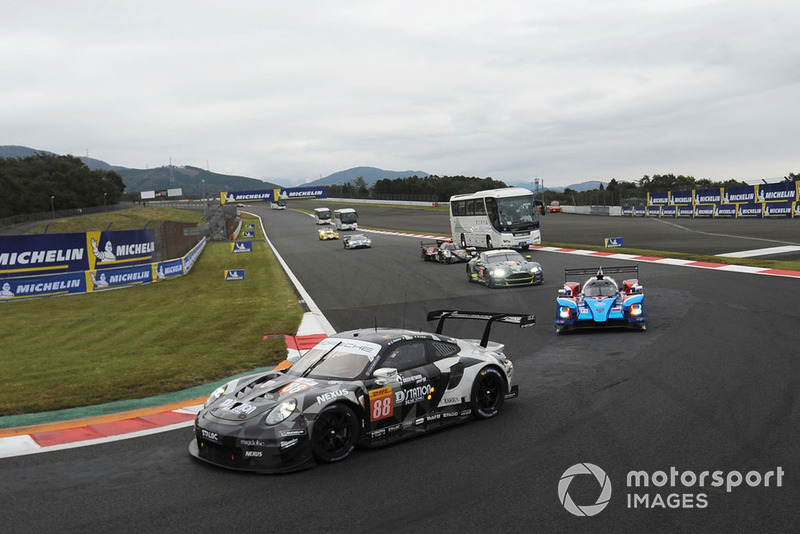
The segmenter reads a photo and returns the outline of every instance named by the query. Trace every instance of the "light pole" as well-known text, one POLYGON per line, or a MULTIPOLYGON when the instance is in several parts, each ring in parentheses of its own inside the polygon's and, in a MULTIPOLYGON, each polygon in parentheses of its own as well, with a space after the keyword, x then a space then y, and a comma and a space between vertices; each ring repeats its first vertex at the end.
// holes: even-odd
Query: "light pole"
POLYGON ((103 193, 104 197, 104 209, 107 213, 107 193, 105 192, 103 193))
POLYGON ((51 206, 52 218, 55 219, 54 206, 54 197, 55 196, 51 195, 51 206))

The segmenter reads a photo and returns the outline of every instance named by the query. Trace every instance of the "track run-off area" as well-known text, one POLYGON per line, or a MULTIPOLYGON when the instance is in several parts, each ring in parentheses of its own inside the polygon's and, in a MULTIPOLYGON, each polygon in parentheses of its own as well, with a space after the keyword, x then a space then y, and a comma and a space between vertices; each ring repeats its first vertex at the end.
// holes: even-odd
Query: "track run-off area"
MULTIPOLYGON (((343 463, 276 477, 233 472, 192 461, 186 450, 192 435, 190 422, 165 431, 39 454, 0 458, 0 493, 11 505, 3 508, 3 524, 11 531, 182 531, 213 528, 334 532, 435 530, 439 532, 543 531, 796 531, 800 460, 796 453, 800 432, 800 364, 796 355, 799 282, 792 272, 757 274, 746 268, 694 265, 667 258, 639 258, 546 247, 529 252, 545 269, 543 286, 493 290, 468 282, 463 264, 441 265, 420 260, 419 235, 448 235, 447 213, 358 205, 361 226, 374 228, 372 249, 344 250, 339 241, 318 241, 313 219, 298 210, 275 211, 256 205, 247 209, 263 218, 268 238, 301 286, 335 331, 377 325, 432 331, 425 313, 444 308, 536 314, 537 326, 524 330, 495 325, 491 338, 506 344, 506 354, 514 363, 521 396, 506 403, 500 416, 374 450, 359 450, 343 463), (553 327, 556 291, 564 282, 564 268, 622 264, 638 263, 649 317, 647 331, 596 331, 557 336, 553 327), (581 507, 596 504, 605 485, 590 475, 565 476, 570 467, 589 463, 606 473, 611 496, 593 517, 576 517, 564 504, 565 496, 581 507)), ((713 255, 773 249, 772 259, 797 260, 800 226, 796 220, 669 221, 549 214, 541 220, 544 241, 601 245, 605 237, 624 237, 625 247, 713 255)), ((448 324, 447 335, 478 338, 477 324, 448 324)))

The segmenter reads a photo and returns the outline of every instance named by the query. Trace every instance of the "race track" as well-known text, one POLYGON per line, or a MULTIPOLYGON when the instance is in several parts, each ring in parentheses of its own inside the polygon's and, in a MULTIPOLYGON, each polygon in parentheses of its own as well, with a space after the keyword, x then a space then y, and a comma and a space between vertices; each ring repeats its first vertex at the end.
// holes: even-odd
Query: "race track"
MULTIPOLYGON (((3 506, 2 525, 10 531, 120 532, 222 530, 312 532, 420 531, 453 532, 524 531, 797 531, 798 471, 800 365, 796 356, 797 279, 722 272, 669 265, 640 264, 649 317, 647 332, 606 331, 557 336, 552 325, 555 295, 563 280, 563 268, 597 266, 597 258, 538 251, 531 252, 546 272, 544 286, 495 290, 467 282, 464 266, 427 263, 420 259, 418 238, 373 233, 374 249, 346 251, 338 241, 319 242, 313 220, 302 212, 252 208, 263 217, 269 238, 337 331, 377 324, 427 330, 426 311, 443 308, 536 313, 538 325, 524 330, 498 324, 492 338, 507 344, 506 354, 513 360, 521 396, 506 403, 502 415, 376 450, 359 450, 346 462, 279 477, 226 471, 191 460, 186 449, 193 433, 186 429, 106 444, 0 460, 0 493, 11 506, 3 506), (783 470, 782 486, 721 488, 711 486, 630 488, 625 485, 629 471, 668 472, 672 466, 681 472, 783 470), (574 517, 559 503, 558 482, 569 467, 588 461, 607 472, 613 490, 607 507, 594 517, 574 517), (665 507, 629 507, 630 494, 656 496, 706 495, 706 507, 665 507)), ((605 232, 625 231, 626 247, 655 248, 637 242, 661 243, 682 241, 714 254, 759 247, 763 239, 800 243, 796 229, 783 224, 780 235, 751 235, 735 224, 797 221, 719 221, 713 232, 677 230, 661 224, 620 227, 609 218, 550 215, 542 221, 545 241, 592 243, 605 232)), ((388 208, 360 209, 362 225, 447 234, 446 216, 388 208)), ((568 492, 576 503, 594 503, 600 489, 593 477, 575 477, 568 492)), ((451 335, 476 337, 474 324, 448 324, 451 335)))

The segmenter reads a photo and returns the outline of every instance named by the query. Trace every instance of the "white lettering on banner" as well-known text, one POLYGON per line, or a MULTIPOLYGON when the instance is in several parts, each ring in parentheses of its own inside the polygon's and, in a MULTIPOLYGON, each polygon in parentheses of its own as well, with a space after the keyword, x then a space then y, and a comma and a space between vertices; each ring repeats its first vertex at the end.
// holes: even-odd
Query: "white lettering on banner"
POLYGON ((149 279, 150 277, 150 272, 134 272, 118 275, 111 275, 109 278, 109 283, 114 284, 132 282, 149 279))
POLYGON ((764 198, 768 200, 773 199, 780 199, 795 198, 795 191, 783 190, 785 191, 764 191, 764 198))
POLYGON ((119 245, 116 248, 116 256, 118 257, 131 256, 145 254, 151 254, 154 250, 154 245, 153 241, 148 243, 142 243, 119 245))
POLYGON ((728 201, 731 202, 751 200, 754 198, 754 195, 750 193, 746 193, 744 194, 735 194, 737 195, 732 194, 728 196, 728 201))
POLYGON ((180 272, 182 271, 182 266, 180 265, 176 265, 174 266, 169 266, 164 268, 164 273, 167 275, 180 272))
POLYGON ((33 293, 45 293, 55 291, 63 291, 71 289, 81 288, 81 280, 60 280, 62 281, 44 282, 33 284, 18 284, 15 289, 15 293, 18 295, 33 293))
POLYGON ((25 265, 74 261, 83 259, 84 249, 63 249, 36 251, 25 251, 20 253, 14 252, 10 253, 6 252, 0 254, 0 265, 25 265))

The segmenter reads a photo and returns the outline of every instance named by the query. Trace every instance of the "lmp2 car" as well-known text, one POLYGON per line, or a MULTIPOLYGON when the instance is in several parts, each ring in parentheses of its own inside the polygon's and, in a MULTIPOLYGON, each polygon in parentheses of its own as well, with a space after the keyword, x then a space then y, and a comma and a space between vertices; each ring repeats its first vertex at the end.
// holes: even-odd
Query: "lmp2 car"
POLYGON ((322 228, 318 230, 318 234, 319 240, 328 240, 339 239, 339 233, 332 228, 322 228))
POLYGON ((555 325, 556 332, 562 332, 578 328, 619 327, 645 330, 647 318, 645 311, 643 288, 638 281, 638 266, 626 266, 565 269, 565 284, 558 292, 555 325), (607 273, 635 273, 635 278, 623 280, 621 288, 607 273), (592 275, 582 286, 579 282, 567 281, 570 277, 592 275))
POLYGON ((449 238, 440 238, 433 241, 420 241, 422 259, 426 261, 432 261, 449 264, 453 263, 469 261, 475 254, 475 247, 463 248, 457 245, 449 238))
POLYGON ((287 369, 271 371, 235 379, 213 392, 196 418, 189 452, 194 457, 226 468, 273 473, 287 472, 346 459, 356 446, 376 447, 469 420, 491 418, 501 410, 504 399, 518 396, 518 386, 512 385, 513 365, 504 354, 504 345, 488 339, 494 322, 513 324, 521 328, 535 325, 535 316, 529 315, 441 310, 428 313, 427 320, 438 320, 436 333, 415 332, 405 329, 369 328, 338 333, 323 340, 287 369), (469 319, 485 321, 486 325, 481 340, 462 340, 443 335, 442 329, 446 319, 469 319))
POLYGON ((510 249, 492 249, 482 251, 468 262, 466 269, 469 281, 481 282, 492 288, 523 285, 537 285, 543 283, 543 271, 541 265, 537 262, 532 261, 530 255, 523 256, 517 251, 510 249))
POLYGON ((362 234, 352 234, 342 238, 343 245, 345 249, 368 248, 372 248, 372 242, 371 238, 362 234))

